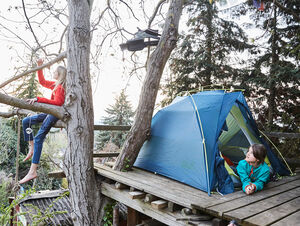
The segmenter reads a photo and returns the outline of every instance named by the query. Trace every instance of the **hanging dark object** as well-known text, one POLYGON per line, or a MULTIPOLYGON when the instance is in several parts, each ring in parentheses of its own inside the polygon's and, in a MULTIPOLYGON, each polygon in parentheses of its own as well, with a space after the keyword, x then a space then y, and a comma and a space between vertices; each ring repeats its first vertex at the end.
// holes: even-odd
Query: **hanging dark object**
POLYGON ((120 44, 121 49, 122 51, 128 49, 126 50, 133 51, 137 51, 142 50, 146 47, 151 46, 156 46, 158 43, 160 38, 160 34, 158 34, 158 30, 148 29, 144 30, 140 30, 138 27, 138 32, 134 34, 134 38, 130 40, 129 40, 125 43, 120 44), (145 38, 151 39, 155 39, 157 40, 144 41, 145 38))
POLYGON ((253 3, 254 7, 261 11, 264 11, 264 5, 263 1, 259 1, 259 2, 255 0, 253 0, 253 3))

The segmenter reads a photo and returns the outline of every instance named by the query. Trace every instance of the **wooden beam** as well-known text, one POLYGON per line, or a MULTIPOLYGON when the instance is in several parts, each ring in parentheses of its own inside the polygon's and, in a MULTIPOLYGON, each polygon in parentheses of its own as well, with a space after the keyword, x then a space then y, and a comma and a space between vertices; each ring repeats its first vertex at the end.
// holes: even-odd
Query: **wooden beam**
POLYGON ((129 191, 129 196, 133 199, 140 199, 144 198, 146 194, 144 192, 138 191, 131 191, 130 193, 129 191))
POLYGON ((108 157, 116 157, 121 153, 119 152, 101 152, 97 153, 93 153, 93 157, 95 158, 108 157))
POLYGON ((119 226, 119 206, 117 205, 115 205, 113 209, 113 226, 119 226))
POLYGON ((94 130, 98 130, 113 131, 129 131, 131 127, 132 126, 116 125, 94 125, 94 130))
POLYGON ((158 210, 166 208, 168 206, 168 202, 164 200, 155 200, 157 201, 153 201, 152 200, 151 205, 154 209, 158 209, 158 210))
POLYGON ((65 173, 61 170, 62 171, 53 171, 48 173, 48 177, 57 178, 65 178, 66 177, 65 173))
POLYGON ((151 194, 146 194, 144 201, 146 203, 151 203, 151 202, 156 200, 159 199, 159 198, 151 194))
POLYGON ((135 226, 140 223, 140 217, 139 212, 134 209, 133 209, 129 207, 127 207, 127 226, 135 226))
POLYGON ((115 188, 120 190, 125 189, 129 188, 128 187, 128 186, 119 182, 116 182, 115 184, 115 188))
POLYGON ((114 166, 115 162, 106 162, 103 164, 111 168, 114 166))
POLYGON ((180 212, 175 213, 171 213, 166 210, 168 209, 157 210, 153 208, 150 204, 145 203, 141 200, 137 199, 131 199, 127 191, 125 190, 119 190, 114 187, 114 186, 103 182, 102 184, 101 182, 101 193, 104 195, 124 204, 127 206, 136 210, 143 214, 155 219, 167 225, 177 226, 182 225, 186 225, 184 222, 176 221, 176 218, 182 216, 180 212))

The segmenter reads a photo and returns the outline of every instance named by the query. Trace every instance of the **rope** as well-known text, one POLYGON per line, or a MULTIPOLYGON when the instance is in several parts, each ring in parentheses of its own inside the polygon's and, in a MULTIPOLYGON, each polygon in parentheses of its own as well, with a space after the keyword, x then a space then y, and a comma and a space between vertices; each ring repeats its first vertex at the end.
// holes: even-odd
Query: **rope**
POLYGON ((21 118, 20 120, 20 116, 18 113, 18 130, 17 145, 16 162, 16 170, 15 181, 15 185, 13 189, 14 191, 14 196, 16 200, 17 191, 19 190, 18 178, 19 176, 19 161, 20 145, 20 136, 21 128, 20 130, 21 126, 20 124, 21 118))
POLYGON ((294 174, 295 173, 293 173, 285 159, 279 150, 276 146, 267 136, 267 135, 260 130, 258 131, 270 142, 279 154, 285 163, 288 168, 289 172, 290 171, 292 177, 294 174))
POLYGON ((205 139, 203 131, 202 123, 200 117, 200 115, 195 102, 194 99, 191 94, 187 91, 187 93, 188 93, 192 100, 192 102, 196 111, 196 114, 200 125, 202 138, 203 138, 203 142, 201 143, 203 143, 205 159, 206 167, 206 174, 208 185, 207 189, 210 194, 209 183, 209 176, 208 167, 207 154, 206 150, 205 139))

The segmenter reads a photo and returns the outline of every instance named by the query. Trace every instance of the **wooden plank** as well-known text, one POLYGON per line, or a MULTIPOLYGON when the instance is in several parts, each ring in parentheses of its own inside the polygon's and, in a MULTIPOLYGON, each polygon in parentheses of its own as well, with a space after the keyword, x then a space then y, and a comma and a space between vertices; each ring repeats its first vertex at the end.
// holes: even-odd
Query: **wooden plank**
MULTIPOLYGON (((115 171, 109 168, 99 164, 95 164, 95 168, 100 175, 107 177, 114 180, 119 181, 123 183, 136 188, 145 192, 159 197, 162 199, 167 200, 182 206, 190 208, 193 207, 205 211, 209 207, 220 204, 230 202, 236 199, 245 197, 245 194, 241 191, 231 194, 223 196, 217 195, 213 195, 210 197, 204 192, 168 178, 164 177, 142 170, 134 168, 132 171, 126 172, 115 171), (171 190, 168 188, 172 188, 171 190)), ((285 183, 296 180, 300 177, 299 175, 292 177, 288 177, 280 180, 276 182, 272 182, 267 185, 264 192, 273 187, 277 187, 285 183)), ((219 211, 214 215, 219 216, 219 211)))
POLYGON ((176 222, 176 218, 180 217, 182 215, 179 213, 171 213, 165 210, 166 209, 161 210, 157 210, 152 208, 150 204, 145 203, 142 201, 138 199, 131 199, 128 194, 128 192, 122 190, 118 190, 112 185, 106 183, 102 183, 101 186, 101 193, 104 195, 124 204, 140 212, 165 224, 174 226, 181 225, 185 225, 185 223, 181 222, 176 222))
POLYGON ((252 225, 266 225, 274 223, 300 210, 300 197, 297 198, 292 200, 279 206, 273 208, 269 210, 256 215, 247 219, 244 220, 245 224, 252 225))
MULTIPOLYGON (((106 162, 103 164, 111 168, 114 166, 115 162, 106 162)), ((95 163, 94 162, 94 164, 95 164, 95 163)))
POLYGON ((93 155, 93 158, 109 157, 116 157, 121 153, 119 152, 100 152, 96 153, 94 151, 93 155))
MULTIPOLYGON (((194 196, 195 198, 199 198, 199 196, 203 197, 208 200, 208 199, 215 198, 220 196, 219 194, 210 196, 210 198, 207 193, 208 192, 204 192, 198 189, 182 183, 163 176, 155 174, 154 173, 143 170, 137 168, 133 168, 133 170, 128 172, 126 172, 128 178, 133 178, 140 181, 149 181, 153 183, 158 187, 166 187, 167 190, 170 187, 172 187, 172 191, 176 191, 190 195, 194 196)), ((103 166, 103 165, 98 164, 94 165, 97 166, 94 168, 99 168, 100 171, 103 166)), ((118 173, 117 171, 113 171, 113 172, 118 173)))
POLYGON ((296 225, 300 225, 300 211, 298 211, 294 213, 293 214, 288 216, 273 224, 271 225, 274 226, 281 226, 296 225))
POLYGON ((157 201, 153 201, 152 200, 151 205, 154 209, 160 210, 166 208, 168 205, 168 201, 162 200, 155 200, 157 201))
POLYGON ((244 196, 240 198, 216 205, 206 208, 207 212, 216 216, 223 217, 223 213, 246 206, 258 201, 263 200, 264 200, 269 197, 279 194, 300 186, 300 178, 299 180, 293 181, 289 183, 280 185, 280 186, 269 188, 271 189, 261 191, 253 194, 254 195, 248 195, 244 194, 244 196))
POLYGON ((277 195, 271 197, 267 199, 265 199, 243 207, 242 208, 238 208, 232 211, 224 213, 224 218, 227 219, 235 219, 238 223, 242 223, 243 220, 250 217, 260 213, 261 212, 268 210, 276 206, 278 206, 284 203, 294 199, 298 197, 300 197, 300 187, 287 191, 285 191, 277 195))
MULTIPOLYGON (((245 196, 244 192, 240 191, 235 192, 224 196, 221 196, 217 194, 213 194, 209 199, 205 199, 207 193, 203 192, 198 189, 185 185, 179 182, 175 182, 181 184, 181 186, 174 186, 172 180, 166 177, 160 176, 140 169, 134 168, 134 170, 130 172, 133 177, 133 175, 137 178, 142 176, 150 180, 154 179, 156 184, 161 183, 162 185, 166 184, 165 187, 172 187, 172 191, 180 191, 184 193, 188 199, 193 200, 192 205, 197 207, 198 209, 203 210, 208 206, 216 205, 217 204, 231 201, 245 196)), ((278 181, 268 183, 265 188, 266 189, 278 186, 297 179, 300 178, 300 175, 290 177, 286 177, 278 181)))
POLYGON ((113 209, 113 226, 119 226, 119 214, 120 216, 119 210, 119 206, 117 205, 115 205, 113 209))
POLYGON ((119 182, 115 182, 115 188, 117 189, 121 189, 119 190, 124 189, 128 189, 128 186, 119 182))
POLYGON ((140 216, 139 212, 134 209, 133 209, 129 207, 127 207, 127 226, 135 226, 140 223, 140 216))
MULTIPOLYGON (((204 204, 198 203, 194 201, 192 204, 192 207, 194 207, 204 211, 208 208, 213 206, 228 202, 230 202, 239 198, 241 198, 245 197, 245 193, 242 191, 238 191, 233 193, 232 193, 218 198, 209 200, 205 203, 204 204)), ((280 185, 286 184, 290 182, 296 181, 296 180, 300 179, 300 174, 294 176, 284 177, 284 178, 274 182, 270 182, 265 186, 264 191, 264 192, 275 187, 282 186, 280 185)), ((261 192, 257 193, 255 194, 261 194, 261 192)))
MULTIPOLYGON (((153 180, 146 177, 138 177, 135 175, 132 176, 132 171, 126 172, 115 171, 105 166, 101 165, 101 167, 95 167, 99 174, 103 176, 120 182, 136 188, 143 191, 175 203, 190 208, 190 204, 188 200, 195 200, 199 202, 204 203, 212 198, 207 195, 206 193, 201 191, 197 189, 193 189, 196 190, 191 198, 186 195, 183 191, 187 186, 181 183, 172 180, 168 180, 168 184, 160 184, 153 180), (178 186, 183 188, 179 189, 173 189, 178 186), (172 192, 168 189, 172 186, 172 192)), ((161 177, 158 174, 157 177, 161 177)), ((95 164, 96 166, 100 164, 95 164)))
POLYGON ((111 131, 129 131, 131 127, 132 126, 117 125, 118 126, 114 125, 94 125, 94 130, 98 130, 111 131))
POLYGON ((59 171, 53 171, 48 173, 48 177, 57 178, 65 178, 66 177, 65 173, 61 170, 59 171))
POLYGON ((151 203, 151 202, 156 200, 159 199, 159 198, 151 194, 146 194, 144 201, 146 203, 151 203))
POLYGON ((153 172, 146 171, 138 168, 134 168, 132 169, 134 170, 130 171, 130 175, 137 178, 147 178, 150 180, 155 180, 155 184, 159 184, 162 186, 171 187, 172 185, 172 191, 175 191, 182 192, 189 196, 195 196, 197 197, 202 196, 206 198, 209 198, 214 197, 214 198, 219 197, 219 194, 215 195, 213 193, 211 197, 208 196, 207 192, 202 191, 198 189, 185 184, 174 180, 167 177, 152 173, 153 172))
POLYGON ((146 194, 144 192, 138 191, 131 191, 133 192, 129 192, 129 196, 133 199, 140 199, 144 198, 146 194))

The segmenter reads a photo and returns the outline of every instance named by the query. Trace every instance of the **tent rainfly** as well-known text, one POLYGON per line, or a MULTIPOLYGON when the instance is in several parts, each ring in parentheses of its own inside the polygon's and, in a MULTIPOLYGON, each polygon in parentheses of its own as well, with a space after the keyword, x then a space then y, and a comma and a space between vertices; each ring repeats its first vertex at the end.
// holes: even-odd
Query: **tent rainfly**
POLYGON ((226 169, 223 158, 220 156, 225 156, 236 164, 245 157, 246 152, 251 144, 258 143, 264 144, 267 149, 267 153, 266 162, 272 167, 274 171, 280 175, 290 175, 287 169, 272 151, 260 135, 259 131, 250 111, 242 92, 234 92, 228 93, 222 90, 216 91, 206 91, 183 97, 178 97, 168 106, 162 109, 153 117, 151 127, 151 136, 149 140, 145 142, 139 153, 134 166, 171 178, 199 189, 205 191, 210 195, 212 190, 216 189, 225 195, 234 191, 233 183, 226 169))

